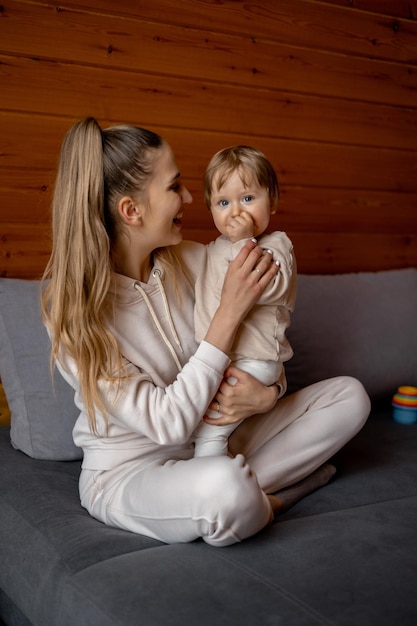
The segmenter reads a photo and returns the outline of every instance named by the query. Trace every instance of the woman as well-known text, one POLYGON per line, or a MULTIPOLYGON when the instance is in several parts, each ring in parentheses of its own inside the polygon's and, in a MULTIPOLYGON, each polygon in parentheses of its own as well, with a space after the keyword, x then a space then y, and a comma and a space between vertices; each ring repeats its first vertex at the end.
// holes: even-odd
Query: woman
POLYGON ((44 276, 50 279, 43 297, 44 318, 52 339, 52 354, 66 380, 73 386, 80 414, 74 429, 74 440, 84 451, 80 485, 81 503, 97 520, 172 543, 201 538, 213 545, 226 546, 252 535, 273 520, 274 514, 329 479, 328 468, 316 470, 362 427, 369 410, 369 399, 358 381, 343 377, 314 385, 277 403, 277 386, 266 387, 244 372, 231 367, 228 355, 238 326, 279 269, 270 255, 250 240, 232 263, 225 278, 221 301, 203 342, 195 344, 193 327, 194 281, 206 249, 202 245, 182 242, 181 223, 185 206, 193 200, 181 180, 172 150, 159 136, 143 129, 124 126, 102 130, 91 117, 75 125, 64 139, 53 202, 53 252, 44 276), (230 438, 231 457, 193 458, 193 433, 208 409, 220 409, 223 417, 208 423, 225 424, 244 420, 230 438), (234 376, 238 382, 233 388, 222 377, 234 376), (273 493, 301 480, 290 492, 273 493))

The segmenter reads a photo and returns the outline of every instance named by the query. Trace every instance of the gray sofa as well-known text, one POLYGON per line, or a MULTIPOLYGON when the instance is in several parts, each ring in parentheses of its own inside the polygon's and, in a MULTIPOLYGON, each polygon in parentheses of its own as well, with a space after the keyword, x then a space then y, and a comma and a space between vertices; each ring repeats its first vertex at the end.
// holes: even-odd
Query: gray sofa
POLYGON ((305 498, 278 521, 247 541, 228 548, 211 548, 200 541, 190 544, 170 545, 103 525, 90 517, 79 504, 77 487, 81 452, 72 444, 71 429, 76 416, 71 391, 57 373, 53 387, 49 378, 48 340, 39 318, 37 282, 0 279, 0 374, 12 414, 12 427, 0 427, 0 619, 9 626, 62 626, 279 625, 414 626, 417 622, 417 425, 401 425, 392 420, 390 400, 399 385, 417 385, 417 269, 381 272, 326 276, 300 276, 297 305, 289 335, 296 354, 287 367, 290 392, 315 380, 343 373, 356 376, 365 384, 374 405, 366 426, 334 459, 338 472, 329 485, 305 498))

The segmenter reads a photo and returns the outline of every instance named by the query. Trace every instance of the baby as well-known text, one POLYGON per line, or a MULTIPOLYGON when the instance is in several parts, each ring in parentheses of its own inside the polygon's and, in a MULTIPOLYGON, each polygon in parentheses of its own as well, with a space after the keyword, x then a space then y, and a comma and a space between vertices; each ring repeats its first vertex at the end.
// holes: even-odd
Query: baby
MULTIPOLYGON (((229 262, 236 256, 248 238, 256 238, 260 246, 271 253, 280 270, 243 322, 237 334, 230 357, 234 366, 249 373, 265 385, 278 384, 279 397, 286 392, 286 381, 283 363, 292 357, 292 350, 285 335, 295 303, 296 289, 296 265, 292 243, 284 232, 264 234, 269 224, 270 216, 276 214, 279 198, 279 188, 275 170, 263 153, 249 146, 233 146, 219 151, 211 160, 206 170, 204 182, 205 200, 220 236, 208 245, 206 259, 196 283, 195 330, 197 342, 202 340, 219 303, 223 281, 229 262)), ((219 426, 203 422, 195 431, 195 456, 213 456, 227 454, 228 438, 238 424, 219 426)), ((217 401, 217 412, 207 411, 208 417, 215 418, 221 417, 221 407, 217 401)), ((236 379, 230 378, 226 381, 232 385, 236 384, 236 379)))

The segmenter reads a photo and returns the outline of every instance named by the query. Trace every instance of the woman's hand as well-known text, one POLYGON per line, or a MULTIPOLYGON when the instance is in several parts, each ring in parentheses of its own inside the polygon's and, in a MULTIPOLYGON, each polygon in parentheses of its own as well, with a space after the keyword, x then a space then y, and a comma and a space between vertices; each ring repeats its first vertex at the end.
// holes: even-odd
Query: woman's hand
POLYGON ((229 315, 235 315, 240 323, 258 299, 278 270, 278 266, 273 261, 272 252, 264 250, 256 244, 256 240, 252 239, 247 241, 234 260, 230 262, 229 267, 224 279, 220 304, 220 308, 230 308, 229 315))
POLYGON ((272 254, 258 246, 254 240, 248 240, 235 259, 231 261, 224 280, 220 304, 213 318, 206 335, 205 340, 214 345, 227 354, 230 350, 237 330, 241 322, 264 291, 267 286, 277 273, 279 268, 273 260, 272 254))
POLYGON ((278 389, 277 385, 265 386, 249 374, 231 365, 225 372, 225 377, 213 401, 208 408, 219 413, 223 416, 217 419, 211 419, 204 415, 204 421, 209 424, 222 425, 236 423, 255 414, 260 414, 269 410, 276 404, 278 397, 278 389), (237 380, 236 384, 232 385, 226 381, 231 377, 237 380))

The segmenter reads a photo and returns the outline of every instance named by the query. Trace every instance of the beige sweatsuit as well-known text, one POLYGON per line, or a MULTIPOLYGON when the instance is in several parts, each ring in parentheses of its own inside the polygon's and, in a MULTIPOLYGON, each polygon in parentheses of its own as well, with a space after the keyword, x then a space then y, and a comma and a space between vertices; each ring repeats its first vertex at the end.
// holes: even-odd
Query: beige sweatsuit
POLYGON ((361 428, 369 411, 369 401, 362 386, 354 379, 342 377, 319 383, 281 400, 267 413, 249 418, 240 425, 230 438, 230 448, 234 456, 194 458, 193 434, 215 393, 230 362, 229 356, 205 341, 198 345, 194 337, 194 282, 205 253, 203 245, 185 242, 175 247, 191 277, 191 284, 181 272, 177 275, 180 299, 174 285, 157 261, 148 283, 139 283, 125 276, 115 275, 111 296, 113 311, 107 323, 117 340, 129 374, 120 388, 101 380, 99 390, 108 411, 108 422, 96 411, 98 434, 91 433, 83 400, 79 392, 77 367, 71 359, 63 355, 65 367, 59 369, 75 391, 75 401, 80 411, 73 433, 75 443, 82 448, 84 455, 80 480, 81 504, 96 518, 107 524, 149 536, 168 543, 192 541, 199 538, 214 546, 229 545, 255 534, 272 520, 271 508, 266 495, 306 477, 333 454, 361 428))
MULTIPOLYGON (((293 352, 284 332, 290 324, 290 315, 294 308, 296 295, 296 265, 292 243, 284 232, 278 231, 258 237, 258 245, 272 252, 274 260, 279 262, 279 272, 243 321, 239 329, 230 355, 233 363, 236 367, 249 373, 266 385, 278 384, 280 397, 286 392, 286 381, 283 363, 291 358, 293 352)), ((234 243, 222 235, 207 246, 205 261, 198 276, 196 284, 196 302, 194 315, 196 340, 202 341, 220 301, 223 282, 230 261, 235 258, 245 244, 247 238, 234 243)), ((195 455, 200 456, 227 454, 227 438, 238 425, 222 426, 215 426, 203 423, 196 432, 195 455)), ((215 418, 222 414, 209 411, 209 416, 215 418)))

